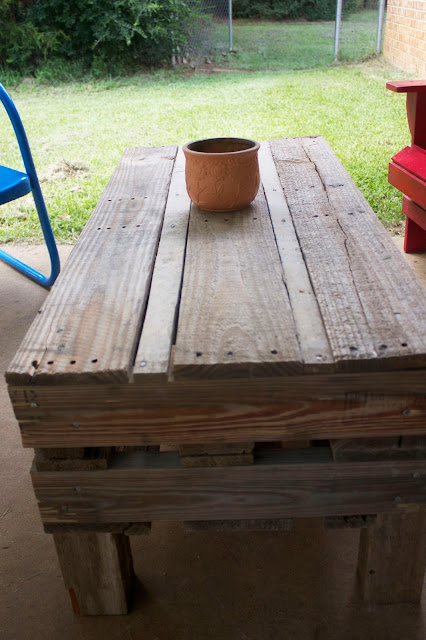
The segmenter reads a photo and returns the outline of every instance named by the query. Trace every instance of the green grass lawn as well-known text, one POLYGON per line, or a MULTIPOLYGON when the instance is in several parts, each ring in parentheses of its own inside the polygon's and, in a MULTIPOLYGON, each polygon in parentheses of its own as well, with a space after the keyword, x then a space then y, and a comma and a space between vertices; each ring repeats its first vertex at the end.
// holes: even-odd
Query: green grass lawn
MULTIPOLYGON (((216 34, 213 40, 212 55, 214 64, 229 68, 253 70, 301 69, 322 67, 334 63, 334 21, 300 22, 275 22, 267 21, 233 20, 233 42, 234 54, 223 56, 229 49, 228 23, 225 21, 216 23, 216 34)), ((345 16, 342 22, 340 44, 340 60, 345 62, 359 60, 375 53, 377 21, 377 11, 362 11, 345 16)))
MULTIPOLYGON (((62 241, 75 240, 91 212, 125 148, 131 146, 146 146, 176 143, 212 136, 242 136, 260 140, 275 137, 321 135, 325 137, 383 222, 389 226, 397 226, 401 218, 401 196, 387 182, 387 167, 390 157, 410 141, 405 118, 404 97, 385 90, 385 80, 395 79, 396 71, 377 60, 359 65, 350 65, 312 70, 250 73, 239 72, 185 75, 178 72, 159 72, 116 81, 45 86, 29 82, 23 83, 11 92, 26 127, 56 237, 62 241)), ((0 242, 41 238, 31 197, 27 196, 0 209, 0 242)), ((0 112, 0 163, 20 168, 19 153, 7 117, 0 112)))

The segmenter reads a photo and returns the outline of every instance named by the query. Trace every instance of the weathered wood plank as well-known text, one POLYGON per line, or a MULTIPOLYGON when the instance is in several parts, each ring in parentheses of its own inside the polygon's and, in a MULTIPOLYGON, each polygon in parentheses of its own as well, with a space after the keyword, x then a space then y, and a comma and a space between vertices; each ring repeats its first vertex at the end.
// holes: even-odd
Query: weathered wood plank
POLYGON ((373 212, 358 189, 354 186, 347 173, 331 149, 322 138, 316 139, 304 139, 303 145, 309 158, 316 166, 325 188, 327 196, 338 216, 337 221, 345 238, 345 244, 354 280, 357 284, 357 292, 373 338, 375 351, 381 359, 392 361, 392 366, 396 366, 400 360, 413 366, 423 366, 426 360, 426 291, 414 274, 390 238, 388 233, 373 212), (342 186, 335 186, 341 182, 342 186))
POLYGON ((95 533, 119 533, 127 535, 125 536, 144 535, 148 535, 151 531, 151 522, 145 522, 131 523, 127 522, 125 523, 113 523, 71 524, 67 523, 63 524, 55 523, 44 523, 44 529, 45 533, 53 534, 62 533, 72 533, 77 534, 94 532, 95 533))
POLYGON ((73 453, 76 450, 70 449, 67 457, 65 454, 66 449, 61 450, 55 449, 53 456, 51 450, 47 449, 35 449, 34 463, 38 471, 58 470, 76 470, 105 469, 108 467, 108 463, 111 453, 111 448, 101 447, 103 448, 85 448, 83 456, 74 456, 73 453), (59 457, 54 454, 59 451, 61 452, 59 457))
POLYGON ((426 377, 423 371, 406 371, 403 376, 398 372, 359 374, 308 376, 246 381, 230 380, 219 384, 212 381, 170 383, 166 394, 163 385, 90 385, 70 387, 17 387, 10 390, 16 416, 19 421, 24 445, 33 447, 86 446, 115 446, 118 440, 123 445, 142 446, 164 442, 172 444, 218 442, 261 441, 395 436, 426 434, 426 377))
POLYGON ((333 370, 333 359, 327 336, 317 302, 314 295, 307 270, 289 209, 281 187, 280 181, 271 151, 268 143, 262 143, 259 153, 260 173, 283 269, 285 285, 288 293, 294 319, 305 372, 333 370))
POLYGON ((333 355, 339 369, 350 370, 424 366, 426 361, 425 323, 426 294, 394 246, 367 203, 330 149, 320 137, 288 140, 275 140, 270 143, 282 184, 326 329, 333 355))
POLYGON ((379 514, 375 526, 361 531, 358 565, 358 573, 363 599, 373 604, 389 604, 409 602, 418 603, 421 597, 426 565, 426 509, 408 510, 400 514, 379 514))
POLYGON ((32 479, 43 523, 77 523, 173 520, 179 521, 194 520, 265 519, 325 516, 374 513, 396 513, 404 507, 426 503, 426 461, 390 461, 349 463, 311 462, 319 457, 313 448, 297 452, 297 461, 282 457, 290 453, 281 451, 279 457, 268 457, 270 464, 256 464, 247 466, 182 469, 171 454, 157 454, 153 464, 158 465, 158 456, 165 456, 170 463, 165 468, 149 468, 149 460, 145 457, 124 468, 84 472, 32 472, 32 479))
POLYGON ((247 443, 213 443, 215 444, 202 443, 198 445, 191 444, 187 445, 183 444, 178 447, 180 458, 180 463, 182 467, 203 467, 241 465, 253 464, 254 458, 254 442, 247 443))
POLYGON ((9 382, 54 384, 61 379, 71 382, 95 381, 100 382, 127 381, 132 367, 143 313, 149 289, 153 264, 162 223, 169 183, 177 147, 164 147, 149 149, 130 149, 126 151, 84 230, 63 271, 43 305, 9 368, 7 378, 9 382))
POLYGON ((184 522, 184 529, 189 532, 210 531, 292 531, 294 521, 290 518, 285 519, 264 520, 222 520, 200 521, 188 521, 184 522))
POLYGON ((375 524, 377 517, 374 513, 370 515, 344 516, 324 517, 324 528, 327 530, 343 529, 350 528, 364 529, 370 527, 375 524))
POLYGON ((170 185, 163 226, 154 269, 148 304, 133 372, 135 380, 145 383, 149 380, 167 380, 171 350, 175 334, 176 317, 179 301, 183 271, 189 214, 191 203, 186 190, 185 177, 185 161, 181 148, 177 155, 170 185))
POLYGON ((185 268, 174 358, 173 371, 175 379, 208 377, 213 378, 268 376, 302 372, 302 363, 291 308, 283 281, 283 272, 262 187, 254 202, 243 211, 228 213, 205 213, 194 206, 191 208, 185 268))
POLYGON ((69 533, 54 533, 54 540, 66 587, 69 591, 74 612, 81 615, 122 615, 128 613, 128 603, 133 575, 132 559, 128 537, 122 534, 98 533, 91 532, 83 534, 69 533))
POLYGON ((370 438, 360 438, 331 440, 330 444, 333 454, 333 458, 337 461, 376 460, 391 459, 426 459, 426 436, 404 436, 402 437, 370 438))

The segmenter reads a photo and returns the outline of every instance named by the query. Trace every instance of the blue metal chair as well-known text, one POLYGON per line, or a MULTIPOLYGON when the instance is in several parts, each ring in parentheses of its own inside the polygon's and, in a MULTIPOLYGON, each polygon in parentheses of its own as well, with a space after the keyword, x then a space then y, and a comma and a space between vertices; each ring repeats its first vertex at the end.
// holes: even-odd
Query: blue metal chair
POLYGON ((0 205, 4 204, 32 192, 44 237, 49 252, 51 267, 51 275, 47 277, 29 266, 0 249, 0 259, 13 267, 42 286, 49 287, 55 282, 60 270, 60 263, 57 249, 36 171, 25 131, 16 107, 2 84, 0 82, 0 99, 6 111, 13 126, 18 142, 26 173, 6 167, 0 165, 0 205))

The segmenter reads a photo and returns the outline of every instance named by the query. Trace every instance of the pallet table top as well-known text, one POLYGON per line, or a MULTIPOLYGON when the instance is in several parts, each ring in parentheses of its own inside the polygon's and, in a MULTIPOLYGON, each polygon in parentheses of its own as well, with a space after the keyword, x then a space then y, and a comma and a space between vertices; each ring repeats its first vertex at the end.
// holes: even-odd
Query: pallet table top
POLYGON ((254 203, 238 213, 208 213, 191 204, 185 189, 183 154, 177 147, 127 149, 61 274, 25 338, 6 375, 25 446, 93 446, 248 439, 265 440, 273 436, 322 437, 426 432, 426 293, 393 244, 389 236, 326 142, 319 137, 270 140, 262 145, 259 156, 262 185, 254 203))

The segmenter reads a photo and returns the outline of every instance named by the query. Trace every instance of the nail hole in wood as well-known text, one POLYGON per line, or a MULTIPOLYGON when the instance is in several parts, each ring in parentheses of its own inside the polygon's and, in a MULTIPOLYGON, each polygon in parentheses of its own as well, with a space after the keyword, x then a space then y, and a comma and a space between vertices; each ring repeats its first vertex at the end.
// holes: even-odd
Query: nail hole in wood
POLYGON ((402 345, 400 346, 404 347, 407 347, 409 345, 405 342, 400 344, 402 345))
POLYGON ((111 227, 107 227, 108 230, 112 228, 111 227))
POLYGON ((381 344, 379 347, 379 349, 383 351, 387 349, 387 345, 385 344, 381 344))
POLYGON ((257 217, 252 218, 255 220, 257 220, 257 217))
POLYGON ((92 363, 95 363, 99 360, 96 358, 91 360, 92 363))
POLYGON ((202 356, 202 352, 196 352, 196 356, 198 357, 202 356))
POLYGON ((271 349, 271 354, 275 354, 273 355, 277 354, 277 350, 273 349, 272 351, 271 349))
POLYGON ((35 360, 33 361, 32 362, 32 366, 36 369, 37 369, 39 365, 38 366, 38 362, 39 361, 35 360))
POLYGON ((49 365, 51 365, 55 362, 53 361, 48 361, 47 364, 49 365))
POLYGON ((230 350, 227 354, 227 355, 232 356, 233 354, 232 350, 231 352, 230 350))
POLYGON ((101 230, 101 227, 98 227, 97 230, 101 230))
POLYGON ((77 362, 75 360, 71 360, 70 363, 70 364, 74 364, 77 362))
POLYGON ((140 227, 140 224, 139 224, 137 225, 136 226, 136 227, 140 227))
POLYGON ((357 351, 357 347, 353 346, 351 346, 350 349, 350 351, 355 352, 357 351))

